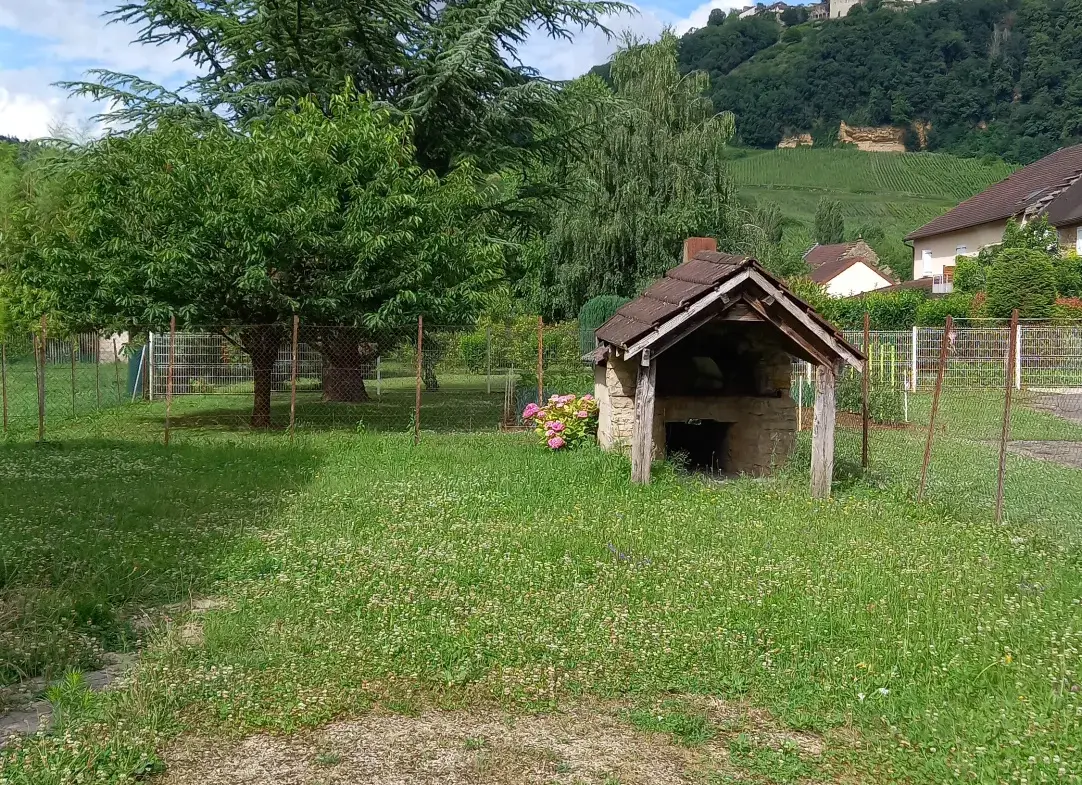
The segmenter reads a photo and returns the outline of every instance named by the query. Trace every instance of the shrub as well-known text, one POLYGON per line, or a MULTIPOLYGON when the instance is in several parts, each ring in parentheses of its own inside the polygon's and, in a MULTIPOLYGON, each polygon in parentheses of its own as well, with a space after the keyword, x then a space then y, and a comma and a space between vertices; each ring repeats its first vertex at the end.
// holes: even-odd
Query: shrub
POLYGON ((485 370, 489 349, 489 336, 487 331, 479 330, 459 337, 457 353, 462 367, 469 373, 481 373, 485 370))
POLYGON ((956 260, 954 279, 954 287, 956 292, 975 293, 984 290, 986 285, 987 273, 986 266, 979 257, 959 256, 956 260))
POLYGON ((1056 281, 1054 267, 1050 256, 1045 252, 1023 248, 1005 248, 996 256, 996 260, 988 274, 987 295, 987 311, 989 316, 1002 319, 1009 318, 1013 309, 1019 309, 1021 318, 1032 319, 1046 319, 1051 316, 1056 297, 1056 281))
MULTIPOLYGON (((873 384, 869 391, 869 416, 871 421, 880 424, 901 423, 904 418, 904 404, 902 392, 887 385, 877 385, 873 384)), ((861 375, 851 370, 842 374, 837 384, 836 397, 836 405, 839 410, 861 415, 863 396, 861 375)))
POLYGON ((1082 297, 1082 258, 1073 252, 1055 261, 1054 265, 1057 291, 1060 297, 1069 298, 1077 298, 1082 297))
POLYGON ((1056 300, 1053 310, 1053 318, 1058 321, 1072 321, 1082 320, 1082 298, 1076 297, 1061 297, 1056 300))
POLYGON ((544 446, 554 450, 570 449, 589 441, 596 432, 598 413, 597 401, 589 393, 580 397, 573 394, 551 396, 546 406, 541 407, 533 403, 529 404, 522 413, 523 421, 534 424, 536 433, 544 446))
POLYGON ((957 292, 940 298, 930 298, 921 303, 918 307, 916 315, 916 325, 921 326, 943 326, 948 315, 956 319, 968 317, 970 313, 974 297, 973 295, 957 292))

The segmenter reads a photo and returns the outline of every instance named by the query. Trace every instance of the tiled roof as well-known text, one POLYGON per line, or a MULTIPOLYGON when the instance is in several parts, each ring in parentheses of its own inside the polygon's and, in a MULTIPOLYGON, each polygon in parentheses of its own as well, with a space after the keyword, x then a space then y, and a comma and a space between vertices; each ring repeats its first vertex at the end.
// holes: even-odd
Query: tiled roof
POLYGON ((852 250, 856 245, 855 241, 846 243, 815 245, 804 255, 804 259, 807 264, 814 269, 821 265, 839 260, 852 250))
POLYGON ((961 203, 948 212, 907 235, 906 239, 917 239, 1017 216, 1042 201, 1054 196, 1072 183, 1082 172, 1082 145, 1076 145, 1059 150, 1013 173, 1005 179, 961 203))
POLYGON ((896 278, 886 270, 880 267, 877 260, 862 253, 854 253, 859 243, 855 242, 833 244, 816 245, 804 254, 804 259, 811 269, 809 277, 814 283, 825 284, 853 265, 859 263, 863 263, 883 277, 886 281, 895 282, 896 278))
MULTIPOLYGON (((753 259, 710 251, 701 251, 692 258, 668 271, 664 277, 654 282, 639 297, 623 306, 595 332, 599 343, 626 348, 639 341, 702 300, 708 298, 735 276, 745 270, 758 274, 777 291, 780 297, 795 305, 824 331, 835 339, 852 357, 861 358, 860 352, 846 342, 842 333, 807 304, 791 292, 784 284, 753 259)), ((760 285, 749 280, 731 290, 730 295, 748 291, 759 297, 765 296, 760 285)), ((778 306, 779 310, 770 319, 788 320, 793 318, 778 306)), ((592 358, 599 362, 602 354, 595 351, 592 358)))

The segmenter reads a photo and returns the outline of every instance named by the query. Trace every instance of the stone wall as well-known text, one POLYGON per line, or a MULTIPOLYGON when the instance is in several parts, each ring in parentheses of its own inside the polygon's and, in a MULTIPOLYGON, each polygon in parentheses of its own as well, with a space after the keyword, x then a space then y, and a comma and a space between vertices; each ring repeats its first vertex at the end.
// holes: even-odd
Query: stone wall
MULTIPOLYGON (((728 433, 727 454, 722 459, 726 472, 764 475, 788 458, 793 448, 796 428, 796 405, 789 394, 792 367, 790 355, 781 350, 767 351, 754 370, 757 395, 677 395, 656 397, 652 427, 654 457, 661 460, 666 456, 665 423, 698 419, 733 423, 728 433)), ((634 430, 635 396, 638 368, 637 360, 629 362, 609 354, 606 364, 595 367, 595 395, 598 399, 600 412, 598 438, 601 448, 625 450, 630 448, 634 430)), ((665 366, 662 362, 657 373, 663 373, 665 366)))

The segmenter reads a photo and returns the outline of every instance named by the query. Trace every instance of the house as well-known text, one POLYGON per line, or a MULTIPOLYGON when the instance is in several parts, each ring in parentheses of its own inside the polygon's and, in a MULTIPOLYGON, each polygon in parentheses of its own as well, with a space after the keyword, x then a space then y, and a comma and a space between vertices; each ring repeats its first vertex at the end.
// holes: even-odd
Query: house
POLYGON ((957 255, 975 255, 983 247, 1001 243, 1008 219, 1024 221, 1043 215, 1057 231, 1061 245, 1082 252, 1082 144, 1062 149, 1021 169, 906 236, 905 240, 912 243, 914 278, 937 277, 950 278, 957 255))
POLYGON ((809 20, 814 21, 829 19, 829 2, 825 0, 824 2, 810 4, 807 6, 809 17, 808 15, 809 20))
POLYGON ((829 4, 829 19, 844 18, 850 11, 853 7, 861 4, 861 0, 828 0, 829 4))
POLYGON ((796 403, 789 393, 794 358, 818 366, 812 444, 812 495, 828 496, 833 465, 835 380, 846 365, 861 370, 865 358, 839 331, 753 259, 719 253, 712 238, 689 238, 684 245, 684 260, 612 316, 595 333, 598 348, 587 357, 595 364, 595 394, 599 408, 598 440, 603 449, 631 449, 633 482, 649 482, 651 460, 682 454, 689 467, 722 474, 768 474, 786 461, 795 442, 796 403))
POLYGON ((823 286, 827 294, 834 297, 845 297, 887 287, 898 282, 889 269, 880 266, 878 257, 874 250, 863 240, 853 242, 812 246, 802 257, 811 269, 809 276, 812 281, 823 286))

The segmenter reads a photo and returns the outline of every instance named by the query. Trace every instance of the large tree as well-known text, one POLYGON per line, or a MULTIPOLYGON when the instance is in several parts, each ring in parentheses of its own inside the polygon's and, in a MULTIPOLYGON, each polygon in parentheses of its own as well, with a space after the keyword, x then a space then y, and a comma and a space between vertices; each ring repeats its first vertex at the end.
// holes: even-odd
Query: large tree
POLYGON ((44 226, 29 207, 21 211, 5 241, 5 285, 42 293, 40 305, 91 325, 163 326, 173 314, 182 326, 218 326, 251 357, 255 386, 252 426, 269 426, 272 371, 286 331, 280 325, 296 314, 312 325, 349 325, 343 342, 354 354, 339 359, 338 385, 363 384, 357 354, 361 332, 400 327, 422 314, 437 322, 477 314, 502 278, 502 249, 485 231, 488 197, 484 176, 465 161, 441 177, 416 165, 408 123, 393 123, 387 111, 374 109, 368 99, 346 91, 325 104, 302 100, 289 112, 272 113, 241 134, 215 123, 196 133, 186 124, 163 120, 146 132, 104 139, 77 153, 61 174, 68 197, 58 222, 44 226))
POLYGON ((588 156, 566 160, 562 174, 574 189, 553 215, 543 287, 547 298, 546 311, 559 317, 573 317, 588 299, 605 293, 631 297, 646 282, 661 275, 677 261, 683 239, 698 235, 717 237, 722 247, 737 248, 744 236, 743 212, 738 210, 723 160, 723 149, 733 134, 733 119, 728 113, 717 113, 707 96, 708 78, 700 72, 681 75, 677 67, 677 38, 667 31, 658 43, 646 44, 630 41, 614 56, 611 66, 611 99, 604 103, 592 99, 593 95, 609 93, 610 89, 598 76, 589 76, 567 89, 578 97, 584 125, 593 129, 588 156))

